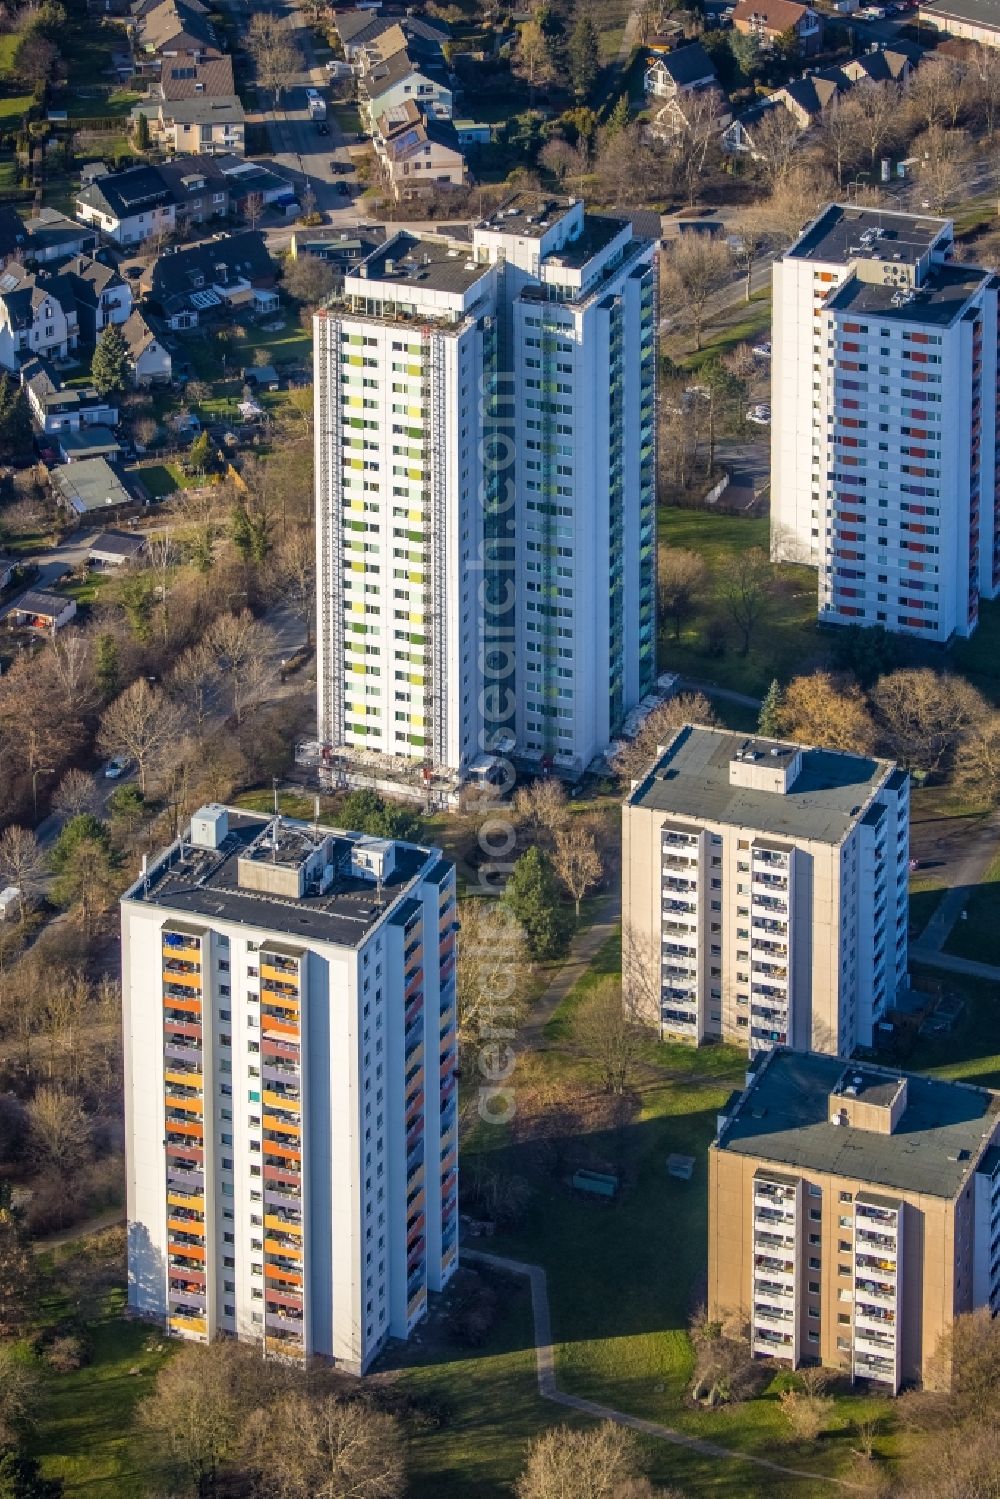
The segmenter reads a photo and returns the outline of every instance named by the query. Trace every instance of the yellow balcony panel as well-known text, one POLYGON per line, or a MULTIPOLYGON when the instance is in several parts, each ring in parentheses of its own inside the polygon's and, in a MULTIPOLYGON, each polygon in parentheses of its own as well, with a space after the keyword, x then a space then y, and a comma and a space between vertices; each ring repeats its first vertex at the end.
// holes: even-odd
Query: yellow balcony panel
POLYGON ((425 621, 425 617, 423 613, 409 612, 408 619, 411 624, 417 624, 422 625, 425 621))
POLYGON ((172 1330, 205 1335, 207 1331, 206 1317, 198 1317, 175 1315, 170 1315, 168 1327, 172 1330))
POLYGON ((171 1070, 164 1073, 165 1083, 186 1087, 203 1087, 203 1078, 201 1073, 176 1071, 171 1070))
POLYGON ((352 613, 357 614, 364 615, 365 611, 365 606, 363 601, 352 601, 350 607, 352 613))
POLYGON ((174 1193, 168 1193, 168 1206, 180 1207, 194 1211, 204 1213, 205 1209, 204 1197, 184 1196, 174 1193))
POLYGON ((302 1225, 286 1222, 272 1214, 265 1214, 264 1222, 265 1228, 269 1228, 286 1234, 302 1238, 303 1229, 302 1225))
POLYGON ((183 946, 168 945, 165 941, 162 948, 163 956, 174 958, 184 961, 200 962, 202 957, 200 945, 193 943, 188 943, 183 946))
POLYGON ((263 1104, 288 1111, 300 1112, 301 1105, 299 1100, 287 1098, 270 1090, 265 1090, 263 1094, 263 1104))

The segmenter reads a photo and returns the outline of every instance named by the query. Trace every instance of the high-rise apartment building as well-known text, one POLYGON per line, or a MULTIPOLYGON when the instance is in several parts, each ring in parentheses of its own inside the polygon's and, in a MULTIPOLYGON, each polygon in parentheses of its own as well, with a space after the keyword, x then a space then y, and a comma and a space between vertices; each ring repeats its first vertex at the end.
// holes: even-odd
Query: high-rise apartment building
POLYGON ((751 1054, 780 1044, 848 1057, 858 1045, 867 1046, 906 973, 909 800, 908 777, 888 761, 687 725, 679 730, 643 779, 635 783, 623 807, 623 924, 627 983, 660 1034, 697 1043, 721 1039, 745 1045, 751 1054))
POLYGON ((979 600, 1000 592, 1000 490, 996 481, 998 278, 989 270, 954 261, 951 220, 831 204, 810 224, 774 269, 772 392, 772 556, 817 565, 819 618, 827 623, 884 627, 939 642, 971 634, 977 625, 979 600))
POLYGON ((319 1355, 360 1373, 391 1336, 405 1338, 458 1265, 454 868, 435 850, 211 804, 193 816, 190 829, 151 864, 122 900, 128 1220, 129 1302, 137 1312, 163 1319, 168 1332, 206 1342, 221 1334, 255 1342, 269 1353, 296 1360, 319 1355))
POLYGON ((903 1383, 947 1384, 949 1372, 936 1355, 955 1317, 979 1307, 1000 1311, 1000 1097, 987 1089, 779 1048, 754 1060, 743 1092, 725 1107, 709 1156, 709 1317, 721 1320, 734 1313, 749 1322, 752 1351, 797 1366, 815 1361, 896 1392, 903 1383))
POLYGON ((655 678, 655 280, 653 243, 634 236, 629 220, 586 215, 580 202, 519 196, 462 241, 398 233, 345 278, 343 293, 315 318, 319 740, 335 752, 372 751, 458 773, 512 735, 519 756, 576 772, 603 750, 655 678))

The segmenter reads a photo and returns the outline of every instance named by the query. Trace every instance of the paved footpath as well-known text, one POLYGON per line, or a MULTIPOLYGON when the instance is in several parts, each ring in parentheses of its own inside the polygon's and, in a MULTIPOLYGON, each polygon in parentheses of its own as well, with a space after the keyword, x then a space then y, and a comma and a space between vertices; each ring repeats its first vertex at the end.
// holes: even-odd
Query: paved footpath
MULTIPOLYGON (((985 821, 971 840, 968 849, 953 876, 950 888, 945 891, 917 943, 911 944, 911 954, 920 961, 931 962, 931 955, 940 953, 943 946, 975 888, 982 884, 985 875, 996 853, 1000 831, 1000 812, 994 812, 985 821)), ((973 971, 955 967, 956 972, 973 971)), ((934 966, 946 966, 935 962, 934 966)))
POLYGON ((909 958, 914 962, 931 968, 1000 983, 1000 966, 995 966, 949 954, 925 950, 919 945, 910 944, 909 958))
POLYGON ((559 1390, 556 1382, 554 1350, 545 1270, 539 1266, 468 1248, 463 1244, 461 1254, 465 1262, 477 1262, 504 1272, 527 1276, 531 1288, 538 1390, 542 1398, 600 1420, 609 1420, 653 1438, 685 1448, 707 1458, 748 1463, 774 1472, 815 1482, 825 1482, 847 1490, 857 1490, 857 1486, 841 1479, 781 1464, 774 1461, 740 1452, 578 1396, 559 1390))
POLYGON ((567 958, 553 979, 532 1007, 531 1014, 519 1034, 519 1044, 525 1047, 534 1047, 544 1044, 544 1029, 561 1001, 588 971, 604 943, 616 932, 621 916, 620 882, 618 888, 598 898, 595 904, 594 920, 571 940, 567 958))

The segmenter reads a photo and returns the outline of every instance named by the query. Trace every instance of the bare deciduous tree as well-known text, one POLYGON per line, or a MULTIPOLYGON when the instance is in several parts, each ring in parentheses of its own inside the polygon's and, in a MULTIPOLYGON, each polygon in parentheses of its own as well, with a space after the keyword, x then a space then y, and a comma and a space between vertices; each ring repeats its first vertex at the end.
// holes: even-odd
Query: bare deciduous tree
POLYGON ((740 650, 743 657, 749 654, 754 633, 768 612, 773 594, 773 569, 767 554, 762 548, 754 547, 734 554, 724 563, 719 576, 719 597, 740 634, 740 650))
POLYGON ((269 673, 269 657, 274 647, 274 632, 247 609, 237 614, 224 614, 217 617, 206 638, 222 672, 229 680, 233 714, 239 724, 246 709, 255 701, 269 673))
POLYGON ((87 813, 97 813, 101 806, 101 796, 96 779, 92 774, 77 768, 72 768, 63 776, 53 797, 53 807, 59 814, 68 819, 87 813))
POLYGON ((527 785, 518 788, 514 795, 513 806, 518 817, 553 837, 558 829, 564 825, 570 815, 564 783, 555 776, 540 777, 527 785))
POLYGON ((139 677, 109 705, 101 719, 98 741, 103 751, 109 754, 125 754, 135 762, 139 775, 141 792, 146 793, 148 774, 156 758, 178 731, 182 716, 178 708, 159 687, 150 683, 145 677, 139 677))
POLYGON ((586 997, 577 1025, 577 1036, 586 1055, 596 1063, 602 1086, 606 1092, 621 1096, 627 1091, 643 1045, 651 1036, 631 989, 625 992, 619 979, 609 978, 600 982, 586 997))
POLYGON ((598 885, 604 873, 604 865, 598 846, 598 825, 594 819, 576 817, 555 831, 553 857, 553 867, 574 901, 576 918, 579 919, 581 901, 588 891, 598 885))
POLYGON ((91 1123, 77 1095, 57 1085, 44 1085, 38 1088, 28 1107, 30 1149, 40 1167, 66 1175, 72 1174, 86 1156, 90 1148, 91 1123))
POLYGON ((45 856, 32 830, 18 825, 10 825, 0 833, 0 877, 6 885, 17 887, 20 922, 23 923, 32 900, 41 889, 46 870, 45 856))
POLYGON ((618 776, 625 782, 641 777, 650 769, 656 758, 658 749, 669 742, 679 728, 688 723, 711 727, 719 721, 709 701, 703 694, 696 692, 679 694, 666 700, 651 711, 642 722, 638 732, 632 740, 624 741, 616 749, 613 760, 613 766, 618 776))
POLYGON ((526 932, 507 907, 493 898, 464 901, 460 907, 459 956, 457 972, 458 1027, 460 1044, 511 1040, 525 1012, 527 988, 532 966, 526 932))
POLYGON ((561 1496, 571 1496, 575 1499, 613 1499, 622 1485, 629 1483, 640 1475, 643 1462, 637 1439, 630 1430, 606 1420, 596 1427, 577 1429, 562 1426, 544 1431, 531 1445, 525 1470, 516 1483, 517 1499, 557 1499, 561 1496))
POLYGON ((766 111, 755 127, 753 139, 755 157, 772 187, 781 182, 791 167, 793 158, 800 145, 802 130, 792 112, 780 103, 766 111))
POLYGON ((247 33, 247 46, 255 63, 258 84, 273 94, 276 106, 285 89, 290 85, 298 68, 300 60, 291 29, 274 14, 257 11, 252 15, 247 33))
POLYGON ((907 768, 936 773, 948 768, 959 744, 972 725, 986 720, 990 712, 981 695, 964 678, 936 672, 929 668, 896 670, 879 678, 871 694, 877 724, 886 749, 907 768))
POLYGON ((658 600, 661 617, 672 621, 675 640, 680 640, 681 627, 697 614, 704 600, 708 584, 708 569, 704 557, 698 552, 678 547, 668 547, 661 552, 658 571, 658 600))
POLYGON ((268 1483, 268 1492, 280 1499, 386 1499, 393 1499, 404 1490, 405 1476, 403 1437, 397 1420, 358 1401, 344 1402, 331 1395, 313 1397, 291 1392, 249 1418, 243 1442, 244 1461, 268 1483))
POLYGON ((848 677, 821 671, 792 679, 785 691, 778 715, 781 733, 805 744, 834 748, 859 754, 871 753, 875 744, 875 728, 863 694, 857 685, 848 677))
POLYGON ((690 317, 695 336, 696 348, 700 350, 707 305, 713 294, 721 288, 732 273, 732 257, 726 245, 718 240, 699 234, 683 239, 675 248, 665 271, 665 290, 669 301, 678 313, 686 313, 690 317))

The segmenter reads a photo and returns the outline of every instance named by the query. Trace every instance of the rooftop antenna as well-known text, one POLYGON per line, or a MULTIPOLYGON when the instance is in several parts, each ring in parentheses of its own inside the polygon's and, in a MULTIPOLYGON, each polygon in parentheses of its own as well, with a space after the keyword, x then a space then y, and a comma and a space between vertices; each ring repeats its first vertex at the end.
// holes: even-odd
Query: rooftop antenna
POLYGON ((273 776, 272 781, 274 805, 274 811, 276 818, 279 814, 279 786, 280 778, 273 776))

